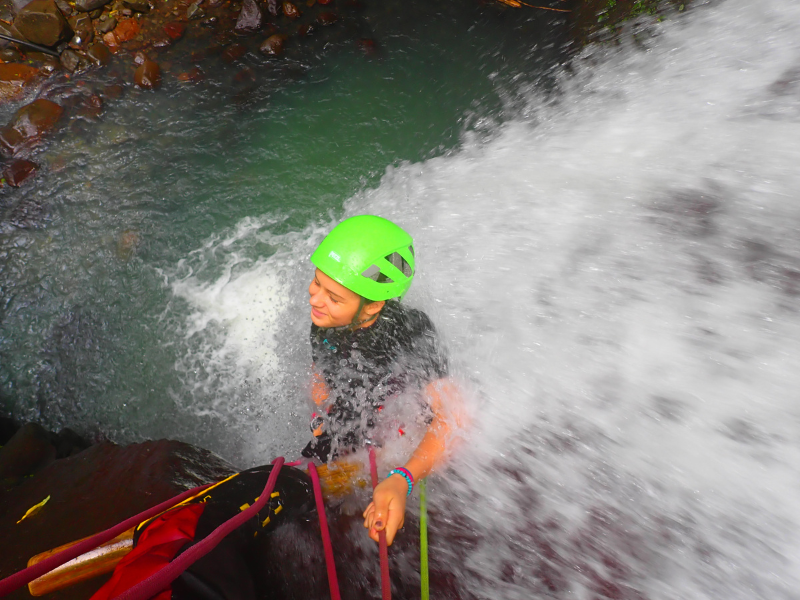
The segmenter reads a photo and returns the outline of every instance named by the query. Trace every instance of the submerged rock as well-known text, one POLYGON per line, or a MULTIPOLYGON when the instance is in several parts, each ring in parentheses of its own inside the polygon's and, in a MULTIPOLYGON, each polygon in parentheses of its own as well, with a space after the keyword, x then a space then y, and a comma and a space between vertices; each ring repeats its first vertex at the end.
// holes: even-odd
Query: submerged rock
POLYGON ((87 57, 95 64, 99 66, 105 66, 111 61, 111 54, 108 48, 103 44, 98 42, 92 45, 87 52, 87 57))
POLYGON ((318 15, 317 19, 317 23, 323 26, 329 26, 335 24, 339 19, 338 15, 333 12, 323 12, 318 15))
POLYGON ((123 0, 123 4, 127 7, 131 9, 136 12, 142 13, 146 13, 150 11, 150 6, 147 0, 123 0))
POLYGON ((7 156, 14 156, 21 148, 34 142, 53 129, 63 112, 63 108, 54 102, 44 99, 38 99, 33 102, 19 109, 9 125, 0 130, 0 152, 7 156))
POLYGON ((163 29, 165 34, 171 39, 176 41, 182 38, 185 32, 186 27, 184 23, 177 21, 166 24, 163 29))
POLYGON ((266 39, 259 48, 260 52, 268 56, 278 56, 283 53, 287 37, 285 34, 274 34, 266 39))
POLYGON ((32 0, 19 11, 14 20, 14 26, 28 41, 45 46, 54 46, 69 34, 69 28, 66 20, 56 5, 54 0, 32 0))
MULTIPOLYGON (((3 171, 3 178, 7 184, 17 188, 24 182, 34 175, 39 167, 33 162, 23 159, 18 159, 9 164, 3 171)), ((2 456, 2 449, 0 449, 0 456, 2 456)))
POLYGON ((78 67, 80 63, 81 57, 77 53, 70 49, 67 49, 62 52, 60 56, 60 61, 62 65, 67 71, 74 72, 78 67))
POLYGON ((119 21, 116 27, 113 31, 114 36, 118 44, 126 42, 137 36, 140 30, 140 25, 136 19, 131 18, 119 21))
POLYGON ((0 65, 0 101, 10 100, 20 96, 26 84, 28 83, 39 75, 39 70, 34 67, 28 65, 15 63, 4 63, 0 65))
POLYGON ((223 51, 222 55, 222 59, 229 63, 234 62, 239 59, 245 55, 247 51, 246 47, 241 44, 236 43, 229 46, 223 51))
POLYGON ((282 5, 282 9, 285 16, 291 19, 295 19, 300 18, 301 14, 298 8, 292 2, 285 1, 282 5))
POLYGON ((161 81, 161 70, 159 66, 155 61, 145 60, 136 70, 134 78, 135 80, 135 84, 139 87, 152 90, 160 87, 161 81))
POLYGON ((244 0, 235 27, 235 31, 243 33, 248 33, 256 31, 262 27, 264 19, 261 9, 255 0, 244 0))
POLYGON ((195 67, 186 72, 178 75, 178 80, 182 82, 187 82, 196 83, 205 80, 205 75, 199 67, 195 67))

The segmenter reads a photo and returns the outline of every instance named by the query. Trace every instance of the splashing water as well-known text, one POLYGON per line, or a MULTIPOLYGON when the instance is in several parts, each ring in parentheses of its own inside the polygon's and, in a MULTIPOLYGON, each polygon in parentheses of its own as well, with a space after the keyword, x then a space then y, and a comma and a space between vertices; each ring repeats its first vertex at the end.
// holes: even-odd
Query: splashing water
MULTIPOLYGON (((527 102, 502 123, 464 134, 459 147, 431 159, 389 167, 377 187, 356 193, 345 204, 345 215, 375 213, 397 221, 415 236, 421 269, 407 302, 429 312, 449 347, 454 375, 462 384, 475 421, 449 467, 430 482, 433 583, 474 598, 796 598, 800 583, 800 430, 796 389, 800 388, 800 202, 800 5, 790 0, 728 0, 699 6, 684 17, 652 27, 652 36, 624 36, 620 47, 589 47, 559 79, 556 94, 523 89, 527 102)), ((167 309, 152 310, 179 358, 168 366, 180 375, 168 385, 175 405, 198 416, 205 429, 178 432, 193 441, 226 423, 228 439, 214 438, 215 450, 251 465, 307 439, 307 257, 333 222, 320 212, 296 221, 285 209, 247 217, 195 245, 171 262, 165 260, 150 276, 163 282, 167 309)), ((55 341, 80 338, 77 324, 94 317, 79 311, 60 325, 55 341)), ((414 578, 407 565, 398 576, 414 578)))

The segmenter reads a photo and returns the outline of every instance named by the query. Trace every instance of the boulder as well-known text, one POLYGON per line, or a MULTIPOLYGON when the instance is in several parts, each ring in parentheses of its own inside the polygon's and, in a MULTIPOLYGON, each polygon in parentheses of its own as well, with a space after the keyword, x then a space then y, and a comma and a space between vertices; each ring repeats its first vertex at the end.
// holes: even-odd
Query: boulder
POLYGON ((87 52, 87 56, 95 65, 104 66, 110 62, 111 58, 111 54, 108 48, 102 43, 98 42, 89 47, 87 52))
POLYGON ((274 34, 266 39, 259 48, 260 52, 268 56, 278 56, 283 53, 284 47, 288 36, 281 34, 274 34))
POLYGON ((143 64, 142 64, 136 69, 134 78, 136 86, 146 89, 157 89, 161 83, 161 71, 159 66, 155 61, 145 60, 143 64))
POLYGON ((66 70, 70 72, 74 72, 78 67, 80 63, 81 57, 77 53, 70 49, 66 49, 61 53, 60 57, 60 61, 62 65, 66 70))
POLYGON ((223 51, 221 55, 222 59, 231 64, 245 55, 247 51, 246 47, 241 44, 235 43, 229 46, 223 51))
POLYGON ((76 10, 84 12, 90 12, 101 8, 108 4, 111 0, 76 0, 74 7, 76 10))
POLYGON ((177 21, 166 24, 163 29, 165 34, 171 39, 176 41, 182 38, 185 32, 186 27, 184 23, 177 21))
MULTIPOLYGON (((162 440, 122 447, 108 442, 95 445, 73 456, 52 462, 34 476, 4 494, 0 516, 0 580, 23 568, 30 557, 56 547, 99 532, 197 485, 220 480, 235 472, 235 468, 209 452, 180 442, 162 440), (48 496, 50 500, 36 515, 16 523, 25 512, 48 496)), ((47 596, 61 600, 88 599, 106 578, 100 577, 47 596)), ((22 590, 9 598, 29 598, 28 590, 22 590)))
POLYGON ((256 31, 263 26, 264 17, 260 7, 255 0, 244 0, 235 27, 235 31, 242 33, 248 33, 256 31))
MULTIPOLYGON (((31 474, 56 459, 57 452, 50 439, 50 435, 42 426, 35 423, 28 423, 20 428, 14 435, 0 450, 0 480, 17 480, 31 474)), ((27 165, 21 165, 19 171, 20 183, 27 177, 24 173, 28 170, 27 165)), ((26 163, 33 166, 35 172, 35 165, 26 161, 14 161, 18 163, 26 163)))
POLYGON ((11 162, 3 171, 3 178, 7 184, 17 188, 25 181, 34 175, 39 167, 33 162, 23 159, 18 159, 11 162))
POLYGON ((101 19, 95 22, 95 28, 98 33, 102 35, 114 30, 117 25, 117 20, 113 17, 107 15, 105 19, 101 18, 101 19))
POLYGON ((4 63, 0 65, 0 101, 10 100, 20 96, 26 84, 39 75, 39 70, 34 67, 28 65, 16 63, 4 63))
POLYGON ((0 152, 6 156, 12 156, 23 147, 35 142, 55 127, 63 112, 62 107, 51 101, 40 98, 18 110, 10 124, 0 130, 0 152))
POLYGON ((323 12, 318 15, 317 19, 317 23, 323 26, 329 26, 335 24, 339 18, 337 14, 333 12, 323 12))
POLYGON ((136 12, 142 13, 146 13, 150 11, 150 6, 147 0, 123 0, 123 4, 127 7, 136 12))
POLYGON ((282 9, 285 16, 293 20, 299 18, 301 14, 298 8, 292 3, 287 1, 282 3, 282 9))
POLYGON ((66 20, 57 7, 54 0, 33 0, 18 12, 14 20, 14 26, 28 41, 45 46, 54 46, 69 34, 69 28, 66 20))

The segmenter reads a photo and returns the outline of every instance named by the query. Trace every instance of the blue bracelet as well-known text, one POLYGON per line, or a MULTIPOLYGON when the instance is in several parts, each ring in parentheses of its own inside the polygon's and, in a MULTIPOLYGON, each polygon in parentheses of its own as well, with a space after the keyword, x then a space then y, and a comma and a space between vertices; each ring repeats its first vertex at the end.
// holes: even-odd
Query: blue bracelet
POLYGON ((407 498, 412 493, 413 487, 413 483, 411 478, 403 470, 397 469, 393 469, 387 474, 387 479, 395 474, 401 475, 406 481, 408 486, 407 498))

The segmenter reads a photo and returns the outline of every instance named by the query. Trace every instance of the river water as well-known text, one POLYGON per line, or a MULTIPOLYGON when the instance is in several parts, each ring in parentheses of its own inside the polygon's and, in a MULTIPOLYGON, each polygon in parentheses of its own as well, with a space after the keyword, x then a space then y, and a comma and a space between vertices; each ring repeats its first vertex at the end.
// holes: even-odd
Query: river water
POLYGON ((37 219, 24 227, 5 226, 3 241, 2 401, 9 411, 54 427, 68 425, 123 441, 168 435, 200 444, 245 467, 304 444, 308 436, 307 257, 329 228, 344 216, 371 212, 395 220, 415 236, 421 269, 407 301, 431 314, 449 349, 454 377, 461 382, 473 422, 447 471, 431 479, 433 567, 456 572, 462 596, 482 598, 798 598, 800 587, 800 313, 800 4, 791 0, 710 2, 625 34, 618 45, 587 48, 567 66, 549 14, 510 18, 486 9, 406 8, 370 18, 382 52, 371 58, 342 46, 295 65, 289 81, 238 106, 217 86, 200 95, 169 83, 159 95, 131 94, 98 123, 102 136, 63 140, 53 169, 17 195, 37 219))

